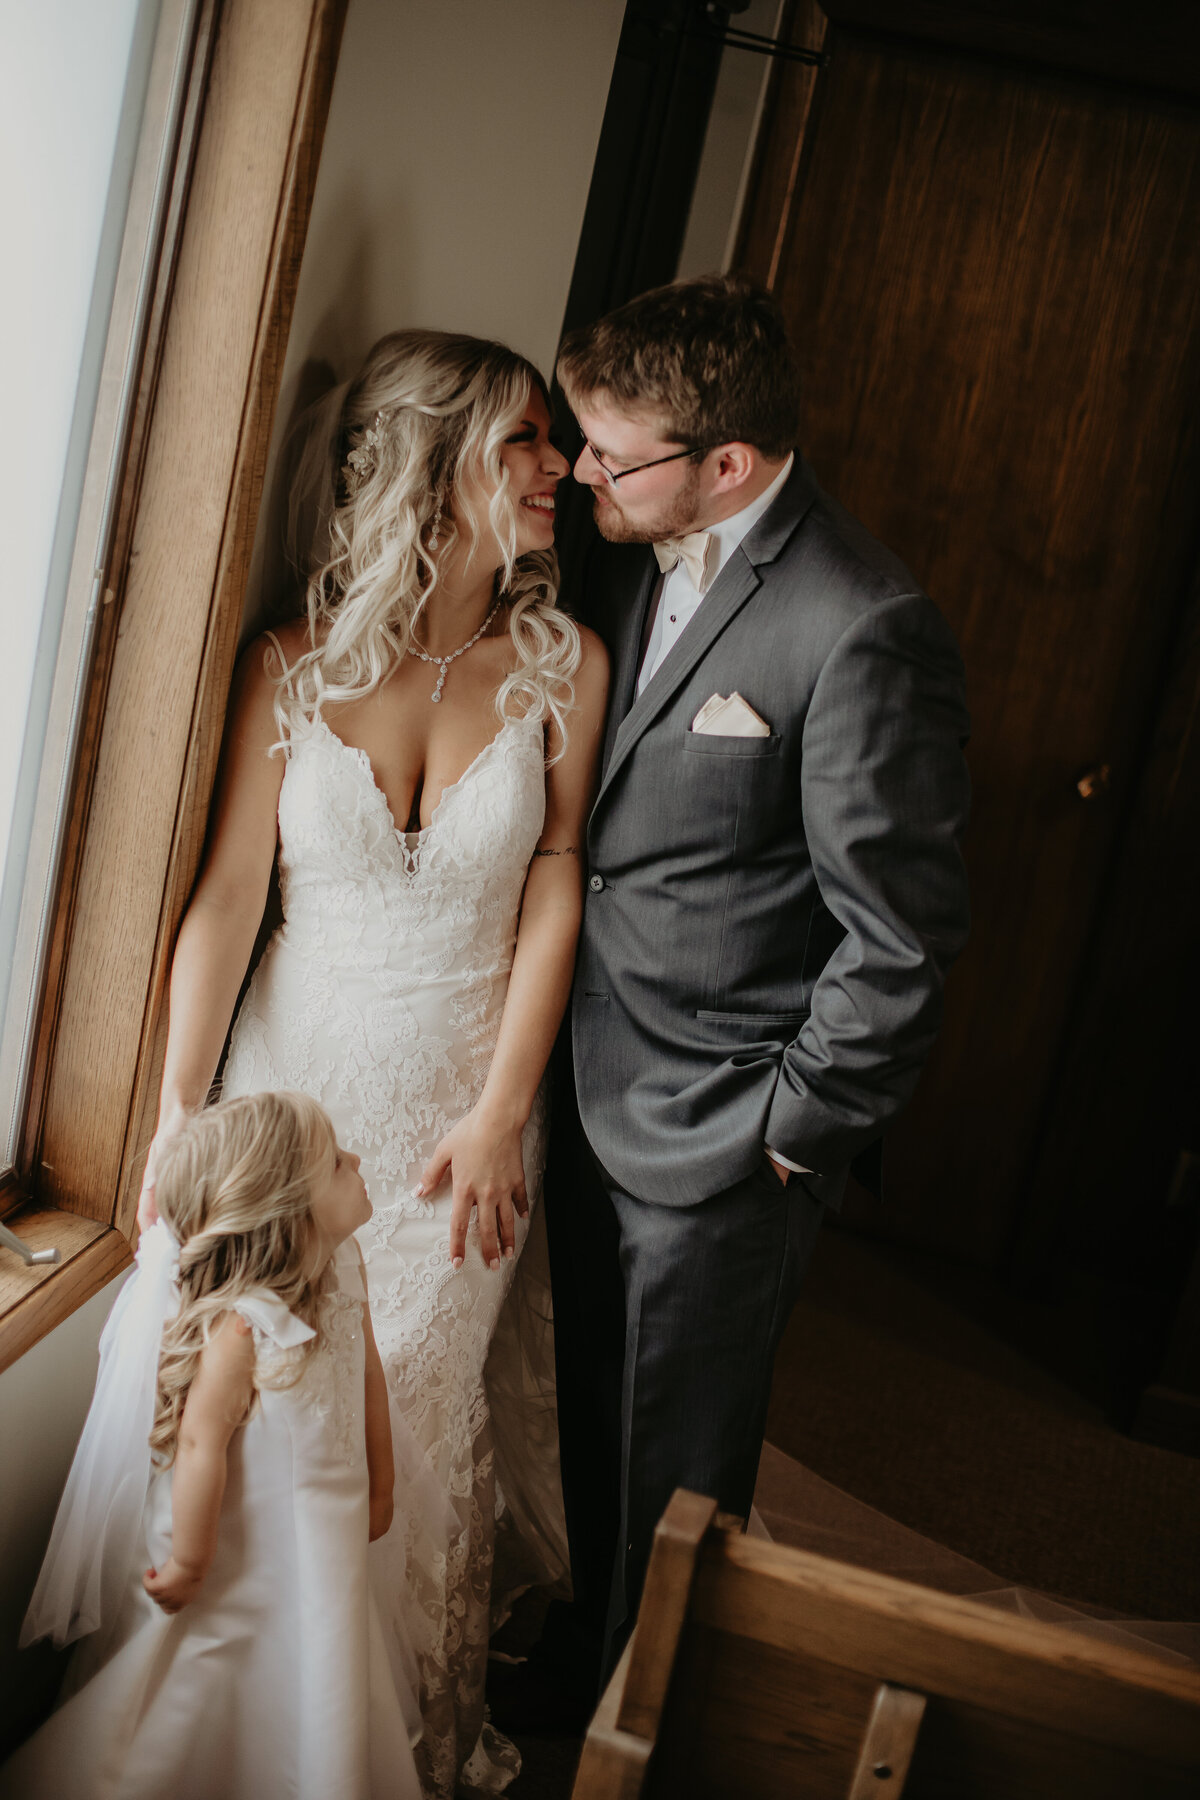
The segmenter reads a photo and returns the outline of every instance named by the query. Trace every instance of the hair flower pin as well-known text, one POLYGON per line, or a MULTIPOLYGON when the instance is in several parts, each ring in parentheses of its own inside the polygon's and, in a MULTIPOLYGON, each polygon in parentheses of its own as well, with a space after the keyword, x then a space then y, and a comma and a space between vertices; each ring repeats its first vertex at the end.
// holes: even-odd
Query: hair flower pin
POLYGON ((342 472, 349 493, 353 495, 370 477, 374 470, 382 443, 382 412, 377 412, 370 426, 365 432, 360 442, 348 456, 342 472))

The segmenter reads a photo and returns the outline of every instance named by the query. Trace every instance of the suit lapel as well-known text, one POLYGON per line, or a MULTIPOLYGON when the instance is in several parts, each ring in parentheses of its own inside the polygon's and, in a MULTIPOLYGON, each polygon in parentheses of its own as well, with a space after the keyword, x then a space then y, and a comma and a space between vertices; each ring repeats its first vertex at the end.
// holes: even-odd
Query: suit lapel
POLYGON ((723 568, 688 627, 632 705, 616 731, 597 800, 598 805, 610 783, 634 747, 717 638, 760 585, 759 576, 739 546, 723 568))
POLYGON ((619 730, 635 700, 636 682, 648 610, 658 571, 655 559, 649 551, 633 592, 632 599, 614 635, 612 673, 610 687, 611 695, 602 761, 602 771, 607 769, 619 730))
POLYGON ((640 649, 656 565, 652 556, 635 605, 631 609, 619 648, 606 741, 602 779, 596 802, 597 808, 627 757, 710 648, 762 584, 758 569, 776 559, 812 505, 818 490, 811 470, 798 455, 790 477, 775 501, 727 561, 689 625, 640 695, 634 693, 640 649))

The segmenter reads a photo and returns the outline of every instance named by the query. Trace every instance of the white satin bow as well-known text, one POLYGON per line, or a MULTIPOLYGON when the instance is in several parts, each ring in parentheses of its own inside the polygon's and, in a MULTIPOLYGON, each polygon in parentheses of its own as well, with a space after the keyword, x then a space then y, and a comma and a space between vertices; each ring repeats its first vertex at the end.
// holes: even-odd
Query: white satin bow
POLYGON ((716 571, 712 566, 716 542, 715 533, 697 531, 677 537, 669 537, 652 545, 660 570, 666 575, 681 561, 697 592, 703 596, 716 571))

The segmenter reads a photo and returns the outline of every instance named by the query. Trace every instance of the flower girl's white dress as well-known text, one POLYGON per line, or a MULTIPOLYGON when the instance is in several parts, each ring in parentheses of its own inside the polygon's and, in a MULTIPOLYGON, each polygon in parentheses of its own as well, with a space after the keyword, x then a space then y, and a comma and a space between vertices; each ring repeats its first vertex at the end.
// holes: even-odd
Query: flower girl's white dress
MULTIPOLYGON (((364 1344, 357 1253, 339 1254, 320 1301, 317 1339, 292 1386, 261 1386, 252 1414, 232 1440, 215 1557, 198 1598, 170 1617, 143 1592, 145 1568, 162 1566, 171 1548, 171 1472, 149 1475, 149 1452, 140 1460, 136 1437, 145 1425, 145 1395, 131 1404, 130 1385, 145 1381, 147 1323, 135 1317, 161 1304, 161 1275, 146 1264, 166 1253, 156 1226, 107 1331, 96 1395, 24 1636, 82 1637, 68 1671, 65 1701, 0 1774, 4 1800, 341 1800, 420 1800, 410 1741, 417 1713, 405 1690, 413 1675, 389 1660, 368 1570, 368 1490, 364 1422, 364 1344), (131 1366, 130 1339, 140 1342, 140 1366, 131 1366), (98 1509, 108 1516, 91 1547, 98 1509), (127 1459, 126 1479, 112 1464, 116 1454, 127 1459)), ((253 1327, 257 1373, 266 1380, 278 1375, 313 1332, 266 1289, 258 1289, 236 1307, 253 1327)))

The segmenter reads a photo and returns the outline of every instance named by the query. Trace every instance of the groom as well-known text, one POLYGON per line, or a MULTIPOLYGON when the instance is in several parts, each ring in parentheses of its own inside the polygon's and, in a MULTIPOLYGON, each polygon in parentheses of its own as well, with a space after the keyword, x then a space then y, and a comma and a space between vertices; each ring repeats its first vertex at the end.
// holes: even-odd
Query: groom
POLYGON ((588 829, 588 887, 573 1000, 572 1041, 580 1136, 572 1153, 564 1126, 547 1180, 564 1478, 576 1598, 569 1619, 553 1628, 555 1666, 608 1672, 635 1619, 655 1524, 679 1484, 715 1498, 724 1511, 749 1514, 775 1355, 825 1208, 838 1205, 849 1167, 909 1097, 938 1028, 944 978, 967 933, 967 893, 958 843, 968 808, 963 677, 954 638, 906 568, 821 490, 798 453, 799 381, 772 298, 742 278, 706 277, 650 292, 565 339, 557 374, 586 440, 574 477, 591 489, 599 535, 579 608, 611 649, 612 704, 599 791, 588 829))

